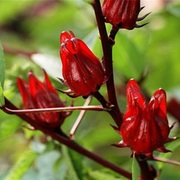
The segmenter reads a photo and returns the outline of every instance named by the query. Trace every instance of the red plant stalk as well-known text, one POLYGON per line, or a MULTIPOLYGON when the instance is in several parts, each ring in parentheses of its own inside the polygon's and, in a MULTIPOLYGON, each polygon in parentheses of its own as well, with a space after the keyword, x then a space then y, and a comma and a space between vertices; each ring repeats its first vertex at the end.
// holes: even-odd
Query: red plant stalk
POLYGON ((103 166, 108 168, 116 172, 129 179, 133 178, 132 177, 131 173, 112 163, 95 154, 94 153, 89 151, 72 140, 65 134, 59 129, 54 130, 56 129, 47 128, 36 122, 29 116, 24 113, 17 113, 15 112, 19 112, 22 110, 18 110, 18 108, 12 104, 9 100, 5 98, 5 105, 1 107, 2 110, 7 113, 14 114, 21 118, 21 119, 25 121, 34 127, 34 129, 42 131, 45 134, 51 137, 52 137, 52 139, 56 140, 62 144, 63 144, 75 151, 102 165, 103 166))

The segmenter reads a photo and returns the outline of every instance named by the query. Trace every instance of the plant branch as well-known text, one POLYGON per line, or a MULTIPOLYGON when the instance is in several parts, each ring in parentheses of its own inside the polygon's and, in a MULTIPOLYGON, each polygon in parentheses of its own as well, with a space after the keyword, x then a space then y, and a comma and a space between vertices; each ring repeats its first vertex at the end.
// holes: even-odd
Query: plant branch
POLYGON ((10 114, 19 114, 30 113, 34 113, 51 112, 68 112, 78 110, 84 110, 101 111, 110 111, 106 108, 101 107, 103 106, 83 106, 67 107, 61 107, 47 108, 31 109, 11 109, 5 106, 2 107, 4 111, 10 114))
MULTIPOLYGON (((31 119, 30 117, 25 114, 15 114, 19 117, 25 121, 33 126, 36 130, 40 130, 41 131, 45 134, 50 136, 52 139, 56 140, 62 144, 63 144, 75 151, 102 165, 103 166, 112 170, 116 172, 129 179, 133 178, 132 177, 131 173, 108 161, 97 155, 92 152, 89 151, 75 142, 75 141, 70 140, 61 130, 57 130, 49 128, 45 128, 40 125, 36 122, 31 119)), ((14 109, 18 110, 9 100, 5 98, 5 103, 10 109, 14 109)), ((4 110, 4 108, 1 109, 4 110)))
MULTIPOLYGON (((115 37, 118 31, 119 30, 113 27, 110 33, 109 39, 108 37, 104 21, 104 19, 101 8, 100 1, 98 0, 94 0, 92 3, 94 10, 99 31, 100 35, 103 52, 103 57, 106 73, 107 78, 108 76, 108 80, 106 83, 108 93, 109 103, 113 105, 111 108, 112 111, 110 113, 114 120, 117 126, 120 127, 122 123, 122 115, 118 105, 116 95, 114 83, 114 79, 112 55, 112 49, 114 42, 115 37)), ((146 160, 142 161, 141 161, 137 158, 136 158, 140 167, 141 171, 141 175, 144 180, 153 180, 154 178, 149 168, 148 164, 146 160)))
MULTIPOLYGON (((80 112, 78 117, 77 117, 76 121, 70 131, 70 139, 73 139, 76 131, 77 131, 77 129, 79 126, 85 114, 86 110, 81 110, 81 112, 80 112)), ((86 100, 84 104, 84 106, 88 106, 90 103, 92 99, 92 96, 89 96, 86 100)))
POLYGON ((154 180, 155 177, 154 176, 150 170, 150 168, 147 162, 147 160, 140 160, 138 156, 136 156, 136 159, 138 163, 141 170, 141 179, 144 180, 154 180))
POLYGON ((149 160, 156 161, 167 163, 178 166, 180 166, 180 162, 168 159, 157 156, 153 156, 153 158, 149 160))
POLYGON ((19 55, 24 56, 31 59, 32 55, 37 53, 37 51, 30 51, 17 48, 9 46, 5 43, 2 44, 4 52, 12 55, 19 55))
POLYGON ((91 4, 92 4, 95 14, 98 27, 100 35, 103 52, 103 58, 105 67, 106 75, 108 79, 106 83, 108 94, 109 103, 113 105, 111 109, 112 111, 113 118, 117 126, 120 127, 120 126, 122 122, 122 117, 121 112, 118 105, 116 95, 114 83, 113 67, 112 62, 112 47, 108 37, 105 25, 104 18, 102 13, 100 1, 98 0, 93 0, 91 4))

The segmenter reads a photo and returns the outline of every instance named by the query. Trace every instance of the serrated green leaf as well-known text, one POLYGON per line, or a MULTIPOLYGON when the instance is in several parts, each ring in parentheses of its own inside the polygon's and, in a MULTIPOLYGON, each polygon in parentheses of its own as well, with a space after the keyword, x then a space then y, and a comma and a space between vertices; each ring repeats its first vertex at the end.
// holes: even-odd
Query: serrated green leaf
POLYGON ((35 153, 30 151, 25 153, 21 156, 21 157, 17 162, 14 167, 10 170, 9 174, 6 176, 5 180, 20 180, 21 178, 30 167, 36 158, 37 157, 37 153, 35 153))
POLYGON ((135 155, 133 155, 132 162, 132 180, 138 180, 139 174, 140 174, 139 167, 136 160, 135 155))

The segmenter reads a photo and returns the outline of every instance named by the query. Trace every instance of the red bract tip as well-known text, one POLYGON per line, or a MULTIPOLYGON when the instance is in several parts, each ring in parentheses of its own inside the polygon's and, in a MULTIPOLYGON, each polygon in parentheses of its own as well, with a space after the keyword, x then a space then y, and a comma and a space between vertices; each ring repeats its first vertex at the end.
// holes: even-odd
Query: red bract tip
MULTIPOLYGON (((26 109, 50 108, 53 107, 64 107, 64 102, 61 101, 57 93, 53 87, 45 71, 44 72, 45 79, 44 82, 39 81, 31 71, 29 73, 29 82, 27 83, 22 79, 21 78, 17 78, 17 85, 23 100, 23 104, 26 109)), ((51 112, 47 113, 28 113, 27 115, 31 117, 32 119, 38 123, 40 123, 44 126, 46 126, 52 128, 56 128, 60 126, 60 125, 64 120, 67 115, 67 113, 51 112)))
POLYGON ((103 14, 105 19, 105 21, 110 23, 114 26, 118 26, 120 28, 124 28, 130 30, 136 27, 138 27, 140 26, 136 24, 136 20, 137 21, 146 17, 147 15, 141 18, 138 18, 139 12, 140 12, 142 8, 140 6, 140 0, 104 0, 102 7, 103 14))
POLYGON ((124 115, 122 124, 119 131, 122 136, 122 141, 116 146, 123 147, 130 147, 134 153, 138 155, 142 155, 151 156, 153 151, 156 150, 167 152, 169 151, 164 148, 164 144, 169 141, 168 137, 170 130, 168 123, 166 112, 166 92, 162 89, 156 90, 148 104, 146 101, 141 91, 139 85, 132 79, 128 82, 126 91, 127 99, 127 109, 124 115))
POLYGON ((73 97, 81 96, 85 96, 85 97, 93 93, 98 90, 105 80, 104 71, 101 64, 99 59, 95 56, 83 41, 79 39, 75 38, 75 36, 71 30, 70 33, 64 32, 61 33, 60 38, 61 47, 60 49, 60 53, 62 64, 62 71, 65 85, 67 85, 70 89, 63 92, 73 97))

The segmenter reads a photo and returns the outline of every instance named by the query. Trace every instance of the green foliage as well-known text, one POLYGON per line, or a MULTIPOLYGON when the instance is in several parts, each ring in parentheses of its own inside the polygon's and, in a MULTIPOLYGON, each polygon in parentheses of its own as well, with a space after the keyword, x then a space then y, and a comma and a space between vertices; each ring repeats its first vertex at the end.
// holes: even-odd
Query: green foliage
POLYGON ((19 130, 19 125, 21 124, 21 120, 14 116, 12 117, 10 117, 6 114, 2 112, 0 112, 0 118, 1 116, 0 125, 0 141, 5 139, 7 137, 11 135, 17 131, 18 128, 19 130))
POLYGON ((37 157, 37 153, 31 152, 27 152, 25 153, 20 157, 15 165, 10 171, 6 178, 4 179, 7 180, 13 180, 11 179, 17 180, 21 179, 21 178, 28 169, 29 169, 30 165, 32 165, 32 164, 36 158, 37 157))
POLYGON ((140 173, 139 167, 136 160, 135 155, 133 155, 132 164, 132 180, 138 180, 138 178, 140 175, 140 174, 139 171, 140 173))
POLYGON ((62 152, 64 156, 63 155, 63 159, 66 163, 68 167, 68 172, 67 170, 68 176, 68 178, 71 178, 69 179, 73 178, 75 180, 79 180, 77 179, 81 180, 82 178, 82 160, 76 153, 76 157, 72 154, 75 153, 69 150, 65 147, 63 145, 63 150, 62 152))
POLYGON ((111 174, 99 171, 89 171, 88 176, 89 174, 89 179, 94 180, 102 180, 106 179, 111 180, 123 180, 121 178, 117 178, 112 175, 111 174))
POLYGON ((1 107, 4 103, 3 90, 4 83, 5 73, 5 66, 4 57, 2 45, 0 43, 0 105, 1 107))

